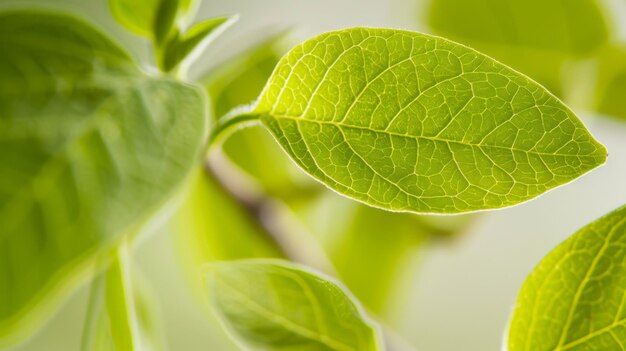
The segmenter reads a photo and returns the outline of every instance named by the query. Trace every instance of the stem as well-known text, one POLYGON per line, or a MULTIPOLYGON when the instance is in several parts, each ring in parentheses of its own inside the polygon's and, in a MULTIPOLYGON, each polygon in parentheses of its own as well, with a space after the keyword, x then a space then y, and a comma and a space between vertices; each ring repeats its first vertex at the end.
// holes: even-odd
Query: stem
POLYGON ((222 154, 218 152, 211 155, 205 164, 205 175, 217 181, 225 193, 243 206, 249 216, 262 230, 266 236, 279 250, 284 258, 311 266, 333 275, 335 270, 331 262, 317 241, 313 239, 307 229, 301 226, 299 222, 291 215, 285 204, 280 200, 276 200, 261 190, 249 189, 243 192, 241 188, 249 188, 241 183, 237 182, 237 177, 232 172, 240 171, 230 167, 225 159, 221 158, 222 154))
POLYGON ((258 123, 260 116, 258 113, 252 112, 250 106, 246 106, 242 107, 238 107, 232 110, 225 116, 220 118, 210 134, 209 139, 209 147, 219 144, 225 137, 229 135, 238 128, 245 127, 258 123))

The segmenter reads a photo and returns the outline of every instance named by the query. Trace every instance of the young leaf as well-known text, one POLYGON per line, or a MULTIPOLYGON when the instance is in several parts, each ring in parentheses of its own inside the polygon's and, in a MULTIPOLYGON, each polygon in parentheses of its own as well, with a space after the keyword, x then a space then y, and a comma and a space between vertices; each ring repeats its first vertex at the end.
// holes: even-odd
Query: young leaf
POLYGON ((190 56, 195 52, 199 52, 233 23, 237 20, 238 16, 218 18, 203 21, 192 26, 188 32, 176 35, 171 38, 166 45, 162 54, 160 65, 165 72, 170 71, 177 67, 185 59, 190 56))
POLYGON ((561 90, 561 76, 563 65, 569 58, 585 56, 590 54, 607 42, 609 35, 608 25, 598 1, 590 0, 571 0, 565 3, 559 0, 501 0, 497 1, 483 0, 432 0, 427 11, 427 23, 438 34, 468 44, 529 75, 554 91, 561 90))
POLYGON ((99 255, 106 253, 126 234, 135 233, 156 209, 169 198, 199 160, 206 136, 207 124, 204 95, 196 88, 167 79, 149 77, 136 68, 121 49, 87 24, 70 16, 43 12, 12 11, 0 15, 0 92, 0 232, 0 340, 31 327, 89 267, 99 255))
POLYGON ((331 280, 294 265, 275 260, 250 260, 215 264, 210 266, 207 272, 209 295, 222 321, 235 336, 247 347, 252 349, 283 350, 322 350, 355 351, 381 350, 378 333, 375 328, 348 294, 339 286, 331 280))
POLYGON ((112 13, 118 22, 130 31, 138 35, 159 40, 165 37, 171 28, 176 18, 180 17, 190 10, 194 5, 194 0, 109 0, 109 6, 112 13))
POLYGON ((148 296, 144 293, 140 278, 132 268, 127 246, 123 245, 119 250, 112 264, 101 277, 97 277, 92 285, 86 330, 83 335, 82 350, 122 351, 133 351, 138 350, 145 351, 162 349, 160 337, 155 328, 154 306, 150 306, 148 296))
POLYGON ((264 90, 254 111, 294 161, 311 175, 339 193, 374 206, 390 210, 424 213, 455 213, 506 207, 528 200, 552 188, 570 181, 603 163, 607 152, 589 133, 570 109, 534 81, 474 50, 441 38, 406 31, 386 29, 353 28, 324 34, 306 41, 284 56, 264 90))
POLYGON ((622 207, 586 226, 560 245, 543 259, 526 280, 520 291, 510 326, 508 341, 509 351, 526 350, 540 351, 547 350, 623 350, 626 344, 626 207, 622 207))

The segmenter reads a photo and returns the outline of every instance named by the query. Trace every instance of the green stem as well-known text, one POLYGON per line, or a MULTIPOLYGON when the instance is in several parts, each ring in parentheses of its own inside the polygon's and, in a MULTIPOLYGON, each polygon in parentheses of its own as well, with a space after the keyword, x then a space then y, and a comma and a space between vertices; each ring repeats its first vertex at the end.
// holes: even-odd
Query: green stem
POLYGON ((238 128, 249 126, 258 122, 260 117, 259 113, 250 112, 248 108, 245 109, 240 107, 235 109, 225 116, 219 119, 210 134, 209 139, 209 147, 219 144, 225 137, 229 135, 238 128))

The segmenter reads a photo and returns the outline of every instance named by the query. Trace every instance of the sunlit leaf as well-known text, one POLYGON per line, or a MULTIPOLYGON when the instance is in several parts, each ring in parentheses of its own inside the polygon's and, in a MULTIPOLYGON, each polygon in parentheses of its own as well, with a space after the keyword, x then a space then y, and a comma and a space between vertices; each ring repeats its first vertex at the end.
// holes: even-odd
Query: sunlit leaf
POLYGON ((526 280, 520 291, 510 326, 508 345, 510 351, 525 350, 541 351, 546 350, 623 350, 626 343, 626 207, 622 207, 588 225, 560 245, 543 259, 526 280))
POLYGON ((560 90, 562 67, 568 58, 585 56, 593 52, 606 42, 609 36, 607 22, 597 0, 573 0, 565 2, 558 0, 501 0, 497 1, 485 0, 432 0, 427 11, 427 24, 438 34, 472 46, 527 74, 547 86, 556 93, 560 90))
POLYGON ((340 193, 373 206, 391 210, 424 213, 455 213, 506 207, 525 201, 572 180, 603 163, 606 157, 606 150, 589 133, 570 109, 534 81, 471 49, 444 39, 413 32, 385 29, 354 28, 324 34, 300 44, 281 60, 266 87, 254 111, 294 161, 315 178, 340 193))
POLYGON ((359 350, 381 350, 377 331, 352 299, 342 288, 332 281, 319 275, 285 262, 265 260, 251 260, 214 264, 207 268, 209 295, 220 318, 232 333, 248 348, 262 350, 336 350, 340 351, 359 350))
POLYGON ((0 15, 0 94, 0 287, 0 339, 33 326, 77 280, 97 257, 113 248, 123 235, 136 233, 144 223, 173 193, 199 159, 207 131, 205 104, 202 91, 169 79, 148 77, 136 68, 125 53, 105 37, 81 21, 69 16, 42 12, 18 11, 0 15))
POLYGON ((150 38, 156 37, 164 37, 174 22, 176 17, 182 16, 194 6, 194 0, 108 0, 111 11, 117 21, 130 31, 138 35, 150 38), (157 22, 159 18, 161 23, 157 22), (162 11, 161 15, 158 11, 162 11))
POLYGON ((162 341, 158 332, 154 315, 155 307, 145 293, 145 288, 137 271, 132 269, 132 263, 126 246, 122 246, 111 265, 101 277, 97 277, 91 287, 89 310, 82 345, 82 350, 105 351, 146 351, 163 350, 162 341))

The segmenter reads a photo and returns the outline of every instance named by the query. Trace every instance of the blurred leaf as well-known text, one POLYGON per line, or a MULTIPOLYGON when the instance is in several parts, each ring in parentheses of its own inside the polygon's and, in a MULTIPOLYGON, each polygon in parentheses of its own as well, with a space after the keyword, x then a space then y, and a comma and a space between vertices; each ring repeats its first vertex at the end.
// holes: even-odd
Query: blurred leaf
POLYGON ((258 97, 283 53, 286 51, 283 44, 286 34, 282 32, 271 36, 256 46, 234 57, 206 74, 202 81, 208 92, 214 101, 214 117, 218 118, 238 106, 253 103, 258 97))
POLYGON ((324 34, 304 42, 282 58, 254 110, 291 158, 312 176, 339 193, 373 206, 390 210, 423 213, 457 213, 505 207, 529 200, 556 186, 569 182, 603 163, 606 158, 606 149, 594 140, 574 113, 538 84, 482 54, 441 38, 401 30, 354 28, 324 34))
POLYGON ((604 49, 598 57, 597 66, 598 71, 596 80, 594 109, 600 113, 620 118, 626 120, 626 80, 626 47, 620 46, 611 46, 604 49))
POLYGON ((166 72, 174 69, 186 58, 190 56, 195 52, 199 52, 202 48, 209 44, 214 38, 218 36, 228 27, 237 20, 238 16, 224 17, 211 19, 195 24, 186 32, 182 34, 179 33, 171 38, 167 43, 162 54, 161 68, 166 72))
POLYGON ((176 18, 185 15, 194 5, 194 0, 109 0, 109 6, 114 17, 120 23, 128 30, 140 36, 151 38, 156 37, 157 40, 162 40, 170 30, 176 18))
POLYGON ((223 188, 212 175, 203 169, 199 169, 195 174, 192 186, 172 222, 176 241, 179 246, 182 256, 187 260, 194 271, 202 264, 212 261, 221 260, 230 260, 248 258, 277 257, 282 256, 278 247, 271 241, 270 237, 247 209, 227 192, 223 188))
POLYGON ((162 342, 155 326, 154 307, 150 302, 141 285, 141 281, 131 266, 131 261, 126 246, 122 246, 112 264, 102 276, 95 279, 92 288, 88 315, 91 320, 87 321, 82 350, 104 351, 163 350, 162 342))
POLYGON ((350 200, 330 192, 326 192, 314 201, 290 204, 297 216, 326 249, 339 278, 362 303, 365 307, 383 318, 389 317, 392 307, 397 307, 402 288, 399 278, 407 276, 410 262, 420 255, 426 244, 432 239, 452 236, 467 226, 475 216, 471 215, 451 216, 426 216, 407 213, 397 213, 376 209, 350 200))
POLYGON ((607 22, 596 0, 523 0, 431 0, 427 21, 435 33, 474 47, 534 78, 554 92, 560 92, 562 66, 568 58, 585 56, 590 54, 607 42, 609 36, 607 22))
POLYGON ((98 256, 109 252, 125 234, 135 234, 144 223, 175 191, 199 159, 207 130, 205 102, 202 92, 193 87, 166 79, 145 76, 119 47, 85 23, 67 15, 28 11, 12 11, 0 15, 0 93, 0 279, 0 340, 33 327, 83 275, 98 256))
POLYGON ((262 350, 363 350, 382 350, 377 331, 358 306, 342 288, 331 280, 297 266, 276 260, 250 260, 210 265, 208 269, 208 290, 214 306, 224 324, 248 348, 262 350))
POLYGON ((626 310, 625 306, 626 288, 626 207, 622 207, 586 226, 560 245, 543 259, 526 280, 520 291, 510 327, 508 341, 509 351, 524 350, 542 351, 547 350, 620 350, 624 348, 626 337, 626 310))

